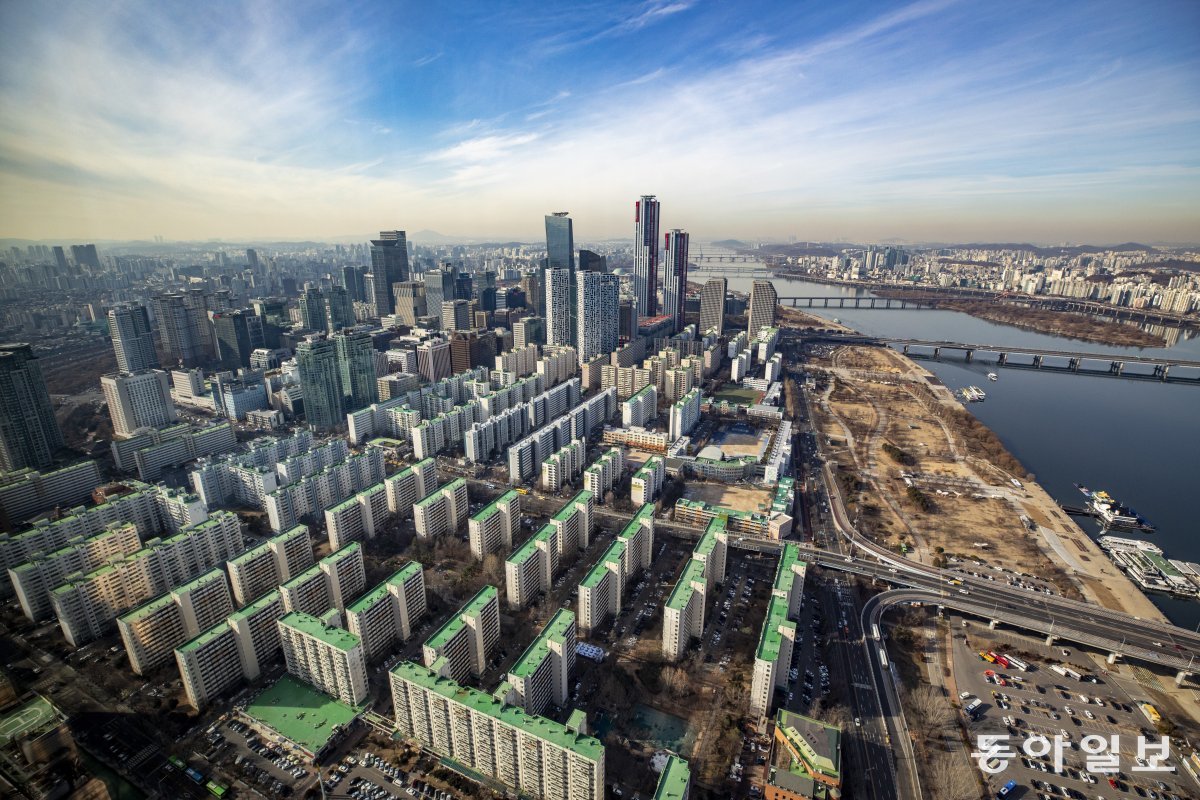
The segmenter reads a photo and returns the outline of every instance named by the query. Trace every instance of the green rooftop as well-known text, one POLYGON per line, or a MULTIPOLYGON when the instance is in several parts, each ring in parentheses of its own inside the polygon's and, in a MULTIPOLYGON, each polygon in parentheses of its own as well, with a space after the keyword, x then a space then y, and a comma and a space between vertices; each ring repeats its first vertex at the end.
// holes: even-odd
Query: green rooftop
POLYGON ((687 760, 671 755, 661 774, 654 796, 654 800, 681 800, 687 795, 691 781, 690 769, 687 760))
POLYGON ((269 543, 265 542, 257 546, 249 549, 229 560, 230 565, 243 566, 248 562, 258 557, 271 553, 269 543))
POLYGON ((654 508, 653 504, 642 504, 639 509, 618 536, 619 539, 627 539, 637 534, 645 522, 652 522, 654 513, 654 508))
MULTIPOLYGON (((575 624, 575 615, 566 609, 559 609, 551 618, 543 629, 509 671, 511 675, 522 678, 528 678, 532 676, 550 652, 549 644, 553 642, 557 644, 565 644, 567 635, 572 632, 575 624)), ((575 642, 568 643, 573 648, 575 642)))
POLYGON ((487 584, 457 612, 450 617, 444 624, 427 639, 424 646, 439 652, 456 635, 465 624, 462 616, 477 615, 490 602, 495 601, 498 595, 497 589, 487 584))
POLYGON ((576 505, 580 503, 587 503, 595 498, 592 492, 585 490, 580 492, 570 500, 553 516, 553 520, 561 522, 568 520, 572 514, 576 513, 576 505))
POLYGON ((840 782, 840 728, 827 725, 817 720, 782 709, 776 715, 776 730, 781 733, 793 754, 802 762, 807 770, 840 782))
POLYGON ((580 583, 581 586, 591 589, 596 588, 608 572, 607 563, 618 561, 627 548, 627 543, 623 539, 618 539, 611 544, 589 572, 580 583))
POLYGON ((298 587, 317 576, 323 576, 319 563, 314 565, 282 584, 280 588, 293 589, 298 587))
POLYGON ((687 605, 695 589, 692 585, 694 582, 705 583, 703 562, 692 557, 668 598, 666 607, 682 611, 687 605))
POLYGON ((201 649, 225 635, 233 635, 232 630, 225 621, 222 621, 176 649, 182 652, 187 652, 196 651, 201 649))
POLYGON ((509 490, 492 502, 470 519, 477 521, 485 521, 499 511, 499 505, 502 503, 510 503, 514 498, 518 498, 519 494, 514 490, 509 490))
POLYGON ((136 622, 143 618, 158 612, 167 607, 175 608, 175 602, 169 592, 152 599, 141 605, 136 607, 118 618, 118 622, 132 623, 136 622))
POLYGON ((778 660, 782 646, 782 634, 779 628, 789 628, 794 632, 796 625, 787 618, 788 607, 786 599, 778 596, 772 596, 770 600, 760 636, 756 657, 761 660, 774 662, 778 660))
POLYGON ((358 504, 357 495, 352 495, 352 496, 338 503, 332 505, 325 509, 326 512, 335 513, 335 514, 356 507, 358 504))
POLYGON ((645 395, 649 394, 652 390, 655 391, 657 390, 656 384, 650 383, 631 396, 630 400, 638 399, 645 395))
POLYGON ((358 709, 335 700, 323 693, 289 676, 285 675, 255 698, 247 707, 245 713, 281 734, 286 739, 299 745, 311 753, 317 754, 334 735, 335 729, 348 725, 359 713, 358 709))
POLYGON ((353 542, 321 559, 319 564, 335 565, 346 557, 361 552, 361 544, 358 542, 353 542))
POLYGON ((344 629, 325 625, 319 618, 300 612, 290 612, 280 619, 280 623, 288 626, 342 651, 349 651, 362 643, 359 636, 344 629))
POLYGON ((39 695, 0 716, 0 746, 6 746, 15 739, 32 737, 63 722, 66 718, 52 703, 39 695))
POLYGON ((306 525, 301 524, 297 525, 285 532, 270 538, 267 542, 280 543, 288 541, 293 538, 300 535, 307 535, 309 531, 306 525))
POLYGON ((402 568, 346 607, 347 612, 362 613, 388 596, 388 585, 402 585, 412 576, 413 572, 418 572, 422 570, 422 566, 419 562, 411 561, 402 568))
POLYGON ((774 591, 785 592, 790 592, 796 577, 793 567, 799 564, 802 568, 807 565, 799 559, 798 547, 792 543, 784 543, 779 561, 773 586, 774 591))
POLYGON ((240 610, 236 611, 230 615, 229 620, 239 620, 248 619, 261 612, 272 605, 277 603, 282 610, 282 602, 280 594, 278 590, 273 590, 255 600, 240 610))
POLYGON ((213 583, 219 580, 223 584, 227 586, 224 571, 218 568, 215 568, 207 572, 184 584, 174 587, 170 591, 171 594, 190 592, 202 587, 213 583))
POLYGON ((556 528, 550 524, 546 524, 533 536, 527 540, 505 560, 515 564, 523 564, 537 551, 537 543, 541 541, 550 542, 557 533, 556 528))
POLYGON ((462 705, 478 713, 483 713, 504 724, 598 763, 604 759, 604 747, 600 741, 592 737, 575 733, 562 724, 540 717, 527 714, 519 707, 506 705, 496 698, 474 689, 463 687, 449 679, 439 677, 429 669, 412 662, 401 662, 390 672, 397 678, 408 681, 442 697, 462 705))

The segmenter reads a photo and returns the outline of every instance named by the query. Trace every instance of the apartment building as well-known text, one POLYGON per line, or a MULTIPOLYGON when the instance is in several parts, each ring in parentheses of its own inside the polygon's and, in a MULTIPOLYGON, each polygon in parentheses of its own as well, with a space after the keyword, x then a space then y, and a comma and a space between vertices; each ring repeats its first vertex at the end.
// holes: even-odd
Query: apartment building
POLYGON ((231 614, 226 621, 236 637, 238 652, 242 673, 247 680, 253 680, 258 677, 266 666, 276 660, 281 645, 277 623, 286 613, 281 593, 277 590, 264 595, 245 607, 231 614))
POLYGON ((691 558, 671 593, 664 607, 662 651, 667 661, 678 661, 685 653, 692 639, 700 637, 704 631, 705 608, 708 588, 705 576, 705 567, 702 561, 691 558))
POLYGON ((515 490, 509 490, 469 519, 468 526, 471 551, 475 558, 481 561, 489 554, 497 552, 509 552, 512 548, 513 534, 518 530, 521 513, 520 494, 515 490))
POLYGON ((319 563, 313 566, 286 582, 280 585, 278 590, 285 611, 290 612, 294 611, 314 615, 323 613, 334 605, 328 578, 319 563))
POLYGON ((728 536, 724 520, 719 518, 710 522, 701 538, 697 543, 693 551, 693 559, 700 561, 704 566, 704 572, 707 590, 711 591, 715 584, 723 584, 725 580, 728 545, 728 536))
POLYGON ((455 533, 466 518, 469 511, 468 495, 465 479, 459 478, 436 490, 413 506, 413 513, 417 535, 424 538, 431 538, 455 533))
POLYGON ((438 482, 434 459, 426 458, 384 479, 389 511, 403 518, 410 514, 415 503, 428 495, 437 488, 438 482))
POLYGON ((761 716, 769 712, 776 687, 786 687, 787 675, 796 638, 796 622, 787 619, 787 599, 773 595, 770 600, 761 631, 755 657, 750 700, 751 714, 761 716))
POLYGON ((510 555, 505 561, 506 589, 506 599, 509 605, 518 609, 526 606, 540 593, 551 586, 558 571, 560 557, 559 530, 553 525, 548 523, 510 555))
POLYGON ((184 688, 191 706, 200 711, 213 699, 242 682, 244 676, 238 650, 238 637, 232 628, 223 620, 176 649, 174 654, 184 688))
POLYGON ((325 521, 331 548, 336 550, 352 542, 374 538, 384 525, 392 516, 388 506, 388 499, 385 485, 380 481, 347 499, 324 510, 325 521))
POLYGON ((622 423, 624 427, 643 427, 657 417, 657 410, 658 391, 655 385, 649 383, 621 403, 622 417, 622 423))
POLYGON ((367 699, 369 693, 365 655, 360 637, 341 628, 326 625, 317 616, 291 611, 278 621, 282 649, 288 673, 310 684, 342 702, 355 707, 367 699))
POLYGON ((571 679, 575 664, 576 624, 574 614, 565 609, 559 609, 546 624, 541 632, 518 659, 508 673, 508 681, 515 695, 515 704, 523 708, 527 714, 538 715, 550 704, 564 709, 570 698, 571 679))
POLYGON ((422 564, 411 560, 401 569, 346 607, 347 628, 362 639, 365 657, 368 662, 391 652, 397 643, 407 641, 412 637, 414 628, 427 611, 422 564))
POLYGON ((664 768, 661 773, 652 800, 689 800, 690 796, 691 782, 690 766, 686 760, 674 755, 670 755, 664 768))
POLYGON ((625 454, 623 448, 615 447, 605 452, 591 465, 584 470, 584 489, 592 493, 598 504, 602 504, 606 495, 621 478, 625 465, 625 454))
POLYGON ((89 459, 67 466, 42 472, 28 467, 0 474, 0 511, 10 524, 22 522, 38 512, 62 506, 71 507, 89 498, 92 488, 102 483, 98 463, 89 459))
POLYGON ((605 760, 603 744, 583 732, 583 714, 573 714, 566 725, 526 713, 520 708, 478 690, 464 687, 430 669, 410 662, 401 662, 390 673, 397 728, 401 735, 418 743, 422 748, 458 763, 508 787, 512 792, 542 800, 603 800, 605 796, 605 760))
POLYGON ((673 442, 690 433, 699 420, 702 397, 701 390, 697 388, 690 390, 671 406, 669 428, 669 441, 673 442))
POLYGON ((653 456, 647 460, 631 479, 631 501, 637 505, 655 502, 664 485, 666 477, 665 460, 658 456, 653 456))
POLYGON ((628 571, 626 563, 628 543, 618 538, 604 552, 593 567, 578 585, 577 601, 579 628, 584 634, 590 634, 604 624, 611 615, 620 614, 625 588, 625 577, 628 571))
POLYGON ((117 618, 117 625, 133 670, 136 674, 141 675, 170 660, 174 649, 229 615, 234 610, 225 574, 221 569, 213 569, 205 574, 162 595, 117 618))
POLYGON ((439 675, 460 681, 468 674, 479 676, 484 672, 499 642, 500 630, 498 593, 494 586, 484 586, 480 591, 438 629, 423 645, 424 664, 439 675))
POLYGON ((585 490, 578 493, 561 508, 551 519, 549 524, 553 525, 558 532, 558 542, 560 558, 574 558, 578 551, 586 549, 590 546, 590 538, 593 526, 593 513, 595 498, 591 492, 585 490))
POLYGON ((343 612, 349 600, 359 595, 365 588, 365 566, 362 548, 359 543, 354 542, 332 553, 319 561, 317 566, 324 573, 329 589, 329 593, 332 606, 343 612))
POLYGON ((541 476, 540 485, 543 490, 549 492, 557 492, 564 484, 569 483, 577 478, 582 470, 584 460, 586 456, 586 441, 577 438, 549 456, 541 463, 541 476))

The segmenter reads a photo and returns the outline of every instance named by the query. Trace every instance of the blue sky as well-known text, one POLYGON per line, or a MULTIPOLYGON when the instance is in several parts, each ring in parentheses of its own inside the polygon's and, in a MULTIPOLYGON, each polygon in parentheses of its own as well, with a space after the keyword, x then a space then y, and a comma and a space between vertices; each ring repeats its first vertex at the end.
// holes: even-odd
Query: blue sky
POLYGON ((631 236, 633 200, 643 192, 659 195, 666 226, 685 228, 700 240, 728 237, 873 240, 1200 241, 1200 4, 1193 2, 1056 2, 774 3, 656 0, 622 3, 269 3, 31 2, 7 0, 0 11, 0 236, 94 238, 240 238, 361 236, 393 226, 460 236, 536 239, 547 211, 571 210, 579 239, 631 236))

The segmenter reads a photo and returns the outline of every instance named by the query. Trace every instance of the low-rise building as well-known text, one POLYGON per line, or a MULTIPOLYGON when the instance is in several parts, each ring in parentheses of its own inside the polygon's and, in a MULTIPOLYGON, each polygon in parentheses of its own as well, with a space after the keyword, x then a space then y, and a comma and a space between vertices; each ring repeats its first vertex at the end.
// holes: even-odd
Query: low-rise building
POLYGON ((788 767, 769 768, 763 795, 766 800, 806 800, 835 797, 840 794, 842 781, 841 768, 840 729, 780 708, 775 719, 771 766, 787 758, 788 767))
POLYGON ((670 755, 663 769, 652 800, 690 800, 691 781, 690 767, 687 761, 677 756, 670 755))

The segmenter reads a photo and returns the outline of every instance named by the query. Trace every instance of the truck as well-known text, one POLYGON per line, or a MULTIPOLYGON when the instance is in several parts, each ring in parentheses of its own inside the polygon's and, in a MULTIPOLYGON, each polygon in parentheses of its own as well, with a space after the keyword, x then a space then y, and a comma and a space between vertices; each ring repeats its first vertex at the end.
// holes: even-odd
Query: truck
POLYGON ((1006 798, 1017 786, 1016 780, 1009 780, 997 793, 996 798, 1006 798))
POLYGON ((1007 669, 1010 665, 1009 660, 1004 655, 995 653, 989 651, 989 655, 993 657, 994 662, 1007 669))
POLYGON ((995 654, 989 651, 979 651, 980 658, 991 663, 995 663, 996 659, 995 654))
POLYGON ((983 703, 979 698, 975 698, 964 708, 964 712, 969 715, 973 716, 983 703))
POLYGON ((1006 656, 1010 667, 1014 667, 1023 672, 1027 672, 1029 667, 1027 663, 1013 656, 1006 656))
POLYGON ((1070 677, 1076 680, 1081 680, 1081 674, 1065 665, 1055 664, 1050 666, 1050 669, 1056 673, 1065 677, 1070 677))

